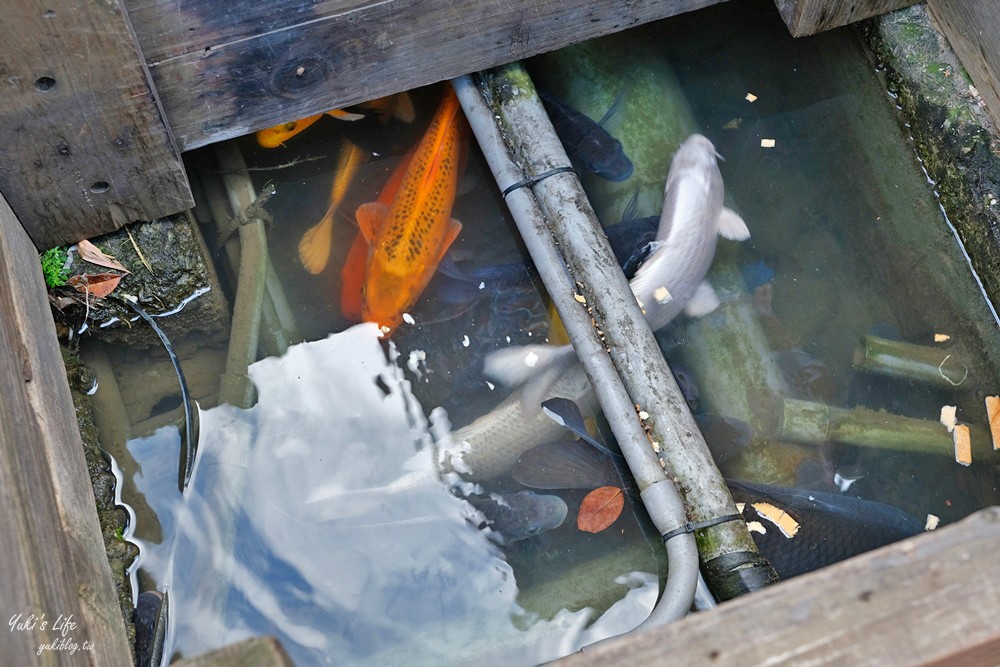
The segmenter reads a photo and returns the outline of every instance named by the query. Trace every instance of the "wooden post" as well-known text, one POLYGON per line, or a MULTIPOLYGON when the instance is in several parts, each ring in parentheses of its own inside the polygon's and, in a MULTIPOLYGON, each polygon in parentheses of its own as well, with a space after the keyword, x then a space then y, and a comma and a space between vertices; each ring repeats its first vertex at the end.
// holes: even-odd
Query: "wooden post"
POLYGON ((927 0, 928 9, 961 61, 982 97, 995 123, 1000 127, 1000 4, 987 0, 927 0))
POLYGON ((7 627, 0 645, 0 665, 56 664, 131 665, 131 657, 106 555, 76 419, 35 248, 4 199, 0 197, 0 426, 0 531, 5 545, 0 552, 0 610, 7 627))
POLYGON ((0 135, 0 189, 39 250, 115 230, 125 223, 162 217, 189 208, 193 203, 179 154, 172 141, 120 0, 45 2, 32 0, 7 3, 0 15, 0 135))
MULTIPOLYGON (((795 37, 806 36, 900 9, 915 3, 919 0, 775 0, 776 5, 791 34, 795 37)), ((958 2, 969 3, 969 0, 957 0, 958 2)))

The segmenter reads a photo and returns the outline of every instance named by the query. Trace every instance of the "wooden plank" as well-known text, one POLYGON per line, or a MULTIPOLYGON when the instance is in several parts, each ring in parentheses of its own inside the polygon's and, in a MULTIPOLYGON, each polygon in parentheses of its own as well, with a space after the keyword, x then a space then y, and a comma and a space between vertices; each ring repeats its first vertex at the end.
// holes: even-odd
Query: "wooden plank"
POLYGON ((386 0, 362 4, 357 0, 278 0, 268 3, 239 3, 223 12, 213 0, 128 0, 129 11, 172 128, 183 151, 333 108, 341 107, 534 55, 638 24, 714 4, 723 0, 612 0, 596 3, 591 0, 508 0, 500 3, 483 0, 386 0))
POLYGON ((931 15, 958 56, 985 102, 993 121, 1000 127, 1000 4, 994 1, 980 0, 972 2, 968 0, 928 0, 927 5, 931 15))
POLYGON ((0 197, 0 364, 0 492, 0 532, 4 537, 4 547, 0 552, 0 597, 9 631, 0 646, 0 665, 58 664, 131 665, 131 656, 101 536, 91 485, 35 247, 2 197, 0 197))
POLYGON ((188 658, 172 663, 173 667, 294 667, 294 664, 282 647, 279 641, 273 637, 256 637, 229 645, 199 656, 188 658))
POLYGON ((128 22, 118 0, 47 3, 35 0, 7 3, 0 15, 0 80, 4 84, 0 102, 0 144, 4 150, 0 165, 0 189, 39 249, 108 232, 136 219, 152 219, 181 211, 193 204, 180 156, 170 137, 128 22))
POLYGON ((900 9, 916 3, 920 0, 775 0, 776 5, 791 34, 795 37, 806 36, 900 9))
POLYGON ((625 664, 636 666, 659 664, 749 666, 805 665, 862 667, 935 665, 994 666, 1000 659, 1000 559, 995 556, 1000 539, 1000 507, 987 508, 958 523, 782 583, 755 594, 728 602, 710 612, 694 615, 678 623, 612 640, 558 662, 559 667, 581 667, 625 664))

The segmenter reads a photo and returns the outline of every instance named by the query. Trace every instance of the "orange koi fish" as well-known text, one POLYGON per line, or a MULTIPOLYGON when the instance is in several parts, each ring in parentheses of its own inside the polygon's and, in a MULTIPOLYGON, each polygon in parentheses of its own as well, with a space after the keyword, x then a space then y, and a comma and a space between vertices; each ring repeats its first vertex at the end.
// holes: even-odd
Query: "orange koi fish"
POLYGON ((332 241, 332 234, 335 215, 359 167, 364 161, 366 156, 362 150, 345 139, 341 150, 332 187, 329 207, 320 222, 307 230, 300 241, 298 248, 300 261, 309 273, 318 274, 325 268, 329 258, 332 241))
MULTIPOLYGON (((365 118, 364 114, 348 112, 341 109, 334 109, 323 113, 284 123, 256 132, 257 141, 260 146, 266 148, 275 148, 284 144, 284 142, 305 130, 326 115, 345 121, 356 121, 365 118)), ((398 94, 384 97, 360 104, 359 107, 371 111, 385 123, 392 117, 406 123, 411 123, 415 116, 414 106, 408 93, 403 92, 398 94)))
POLYGON ((457 189, 464 127, 462 114, 455 92, 449 87, 424 136, 415 150, 391 205, 373 202, 362 205, 356 214, 360 229, 370 247, 363 293, 363 318, 378 324, 387 336, 401 322, 404 313, 413 306, 431 279, 442 257, 461 230, 461 224, 450 216, 457 189))
MULTIPOLYGON (((341 271, 341 312, 348 321, 359 322, 363 321, 362 308, 362 297, 369 246, 362 232, 358 230, 341 271)), ((398 164, 380 193, 377 201, 387 207, 392 204, 413 154, 411 150, 398 164)))

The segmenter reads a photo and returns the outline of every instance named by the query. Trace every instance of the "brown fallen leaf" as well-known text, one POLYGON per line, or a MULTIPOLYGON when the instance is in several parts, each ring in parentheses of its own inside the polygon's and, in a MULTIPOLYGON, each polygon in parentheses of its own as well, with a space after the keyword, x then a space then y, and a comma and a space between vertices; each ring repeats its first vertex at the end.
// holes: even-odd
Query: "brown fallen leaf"
POLYGON ((603 486, 592 491, 583 499, 577 518, 577 523, 579 530, 594 533, 602 531, 614 523, 620 515, 624 506, 624 497, 621 489, 613 486, 603 486))
POLYGON ((91 294, 98 298, 103 298, 108 296, 119 284, 123 276, 118 274, 108 273, 100 274, 86 274, 74 276, 68 279, 69 284, 73 286, 78 292, 91 294))
POLYGON ((77 243, 77 247, 80 257, 84 260, 93 264, 122 271, 126 273, 130 273, 123 265, 112 257, 108 256, 95 245, 88 240, 84 240, 77 243))

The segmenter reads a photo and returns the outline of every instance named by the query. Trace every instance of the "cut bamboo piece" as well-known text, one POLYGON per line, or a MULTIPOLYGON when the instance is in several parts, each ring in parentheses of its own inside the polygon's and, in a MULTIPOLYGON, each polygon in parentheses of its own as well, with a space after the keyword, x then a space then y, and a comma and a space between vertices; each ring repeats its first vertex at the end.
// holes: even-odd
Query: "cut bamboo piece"
POLYGON ((966 466, 971 465, 972 461, 971 442, 970 431, 968 425, 957 425, 953 433, 956 463, 966 466))
POLYGON ((1000 396, 987 396, 985 400, 989 424, 994 450, 1000 449, 1000 396))
MULTIPOLYGON (((782 399, 780 422, 774 436, 779 439, 808 444, 819 444, 831 441, 866 447, 942 455, 952 455, 956 442, 938 422, 918 419, 862 408, 844 409, 793 399, 782 399)), ((970 427, 959 425, 955 430, 964 429, 968 433, 970 427)))
POLYGON ((960 354, 951 349, 935 348, 897 341, 869 335, 862 338, 854 356, 854 367, 862 371, 915 380, 938 386, 954 388, 961 386, 969 380, 969 367, 960 354))

